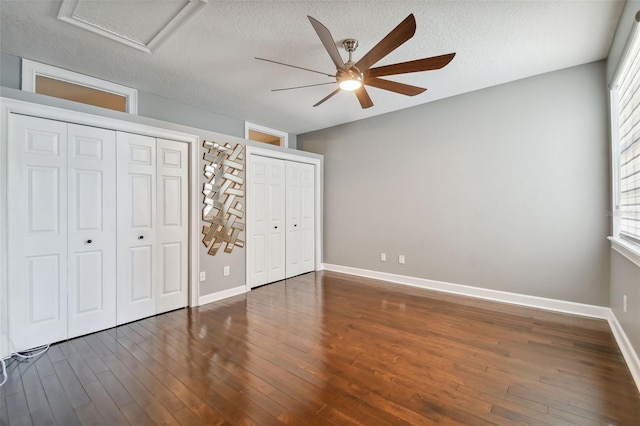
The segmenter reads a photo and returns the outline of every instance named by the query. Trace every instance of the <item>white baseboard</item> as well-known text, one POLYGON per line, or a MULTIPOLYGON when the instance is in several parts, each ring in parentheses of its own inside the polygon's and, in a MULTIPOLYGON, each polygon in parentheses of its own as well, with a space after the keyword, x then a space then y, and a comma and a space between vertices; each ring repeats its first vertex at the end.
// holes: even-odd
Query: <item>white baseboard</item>
POLYGON ((205 295, 198 298, 198 304, 199 306, 217 301, 224 299, 241 294, 246 293, 246 286, 242 285, 229 289, 205 295))
POLYGON ((640 392, 640 359, 637 354, 623 329, 613 311, 610 309, 608 320, 611 330, 630 371, 638 389, 640 392))
POLYGON ((603 319, 608 319, 610 309, 605 307, 578 303, 502 291, 426 279, 362 269, 330 264, 323 264, 323 269, 331 271, 354 275, 406 285, 478 298, 554 311, 603 319))
POLYGON ((337 272, 369 278, 405 285, 467 296, 552 311, 607 320, 617 343, 629 368, 636 385, 640 391, 640 359, 611 309, 605 307, 519 294, 458 284, 368 270, 324 263, 321 269, 329 271, 337 272))

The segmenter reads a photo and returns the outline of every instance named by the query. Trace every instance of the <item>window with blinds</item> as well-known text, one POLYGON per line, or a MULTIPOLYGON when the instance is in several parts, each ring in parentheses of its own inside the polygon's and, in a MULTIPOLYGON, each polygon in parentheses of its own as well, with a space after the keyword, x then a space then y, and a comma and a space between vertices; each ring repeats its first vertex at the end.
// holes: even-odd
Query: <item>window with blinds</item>
POLYGON ((614 232, 619 236, 640 245, 640 41, 636 24, 628 42, 611 85, 611 94, 614 171, 614 195, 615 199, 614 232))

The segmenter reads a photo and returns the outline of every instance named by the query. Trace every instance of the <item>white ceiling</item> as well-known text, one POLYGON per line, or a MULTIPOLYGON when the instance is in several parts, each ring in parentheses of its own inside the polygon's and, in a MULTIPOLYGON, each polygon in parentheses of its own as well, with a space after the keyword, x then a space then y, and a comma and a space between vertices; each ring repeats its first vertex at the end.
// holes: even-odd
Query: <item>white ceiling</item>
MULTIPOLYGON (((221 114, 297 134, 328 127, 539 74, 606 58, 624 2, 611 0, 589 1, 284 1, 210 1, 152 53, 147 53, 108 39, 57 19, 61 1, 0 1, 0 49, 4 52, 107 80, 173 99, 221 114), (422 95, 409 97, 372 88, 368 89, 375 106, 363 111, 353 93, 341 92, 319 107, 311 107, 335 88, 330 85, 280 92, 271 89, 332 81, 321 75, 255 60, 262 57, 334 74, 335 69, 306 16, 312 16, 328 27, 338 44, 346 38, 356 38, 360 44, 353 60, 361 57, 410 13, 415 15, 417 28, 415 36, 376 65, 383 65, 454 52, 458 54, 448 66, 440 70, 398 76, 391 79, 428 88, 422 95)), ((168 19, 187 0, 92 0, 80 0, 79 9, 88 17, 101 18, 115 30, 141 38, 168 19)))

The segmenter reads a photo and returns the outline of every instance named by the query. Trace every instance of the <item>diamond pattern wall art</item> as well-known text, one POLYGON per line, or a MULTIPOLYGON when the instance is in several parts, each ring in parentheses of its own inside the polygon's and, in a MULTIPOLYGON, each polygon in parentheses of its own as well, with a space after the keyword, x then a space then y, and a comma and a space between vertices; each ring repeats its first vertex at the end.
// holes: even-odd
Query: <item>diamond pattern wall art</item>
POLYGON ((244 169, 244 145, 238 144, 234 147, 228 143, 223 146, 215 142, 204 141, 203 145, 207 150, 204 155, 205 162, 204 175, 208 180, 203 189, 204 205, 202 212, 202 220, 207 223, 202 228, 203 237, 202 242, 208 249, 208 254, 215 255, 224 244, 224 252, 231 253, 234 247, 244 247, 244 241, 239 238, 244 230, 244 206, 240 201, 244 196, 244 179, 239 175, 244 169))

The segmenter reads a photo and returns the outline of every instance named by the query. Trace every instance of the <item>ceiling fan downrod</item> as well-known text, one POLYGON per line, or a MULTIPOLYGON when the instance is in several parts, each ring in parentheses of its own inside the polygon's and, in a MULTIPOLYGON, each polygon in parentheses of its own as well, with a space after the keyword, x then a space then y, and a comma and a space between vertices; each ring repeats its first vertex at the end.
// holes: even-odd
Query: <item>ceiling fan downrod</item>
POLYGON ((352 62, 352 53, 357 49, 358 45, 358 41, 354 39, 347 39, 343 41, 343 45, 344 49, 348 52, 348 61, 345 65, 353 63, 352 62))

